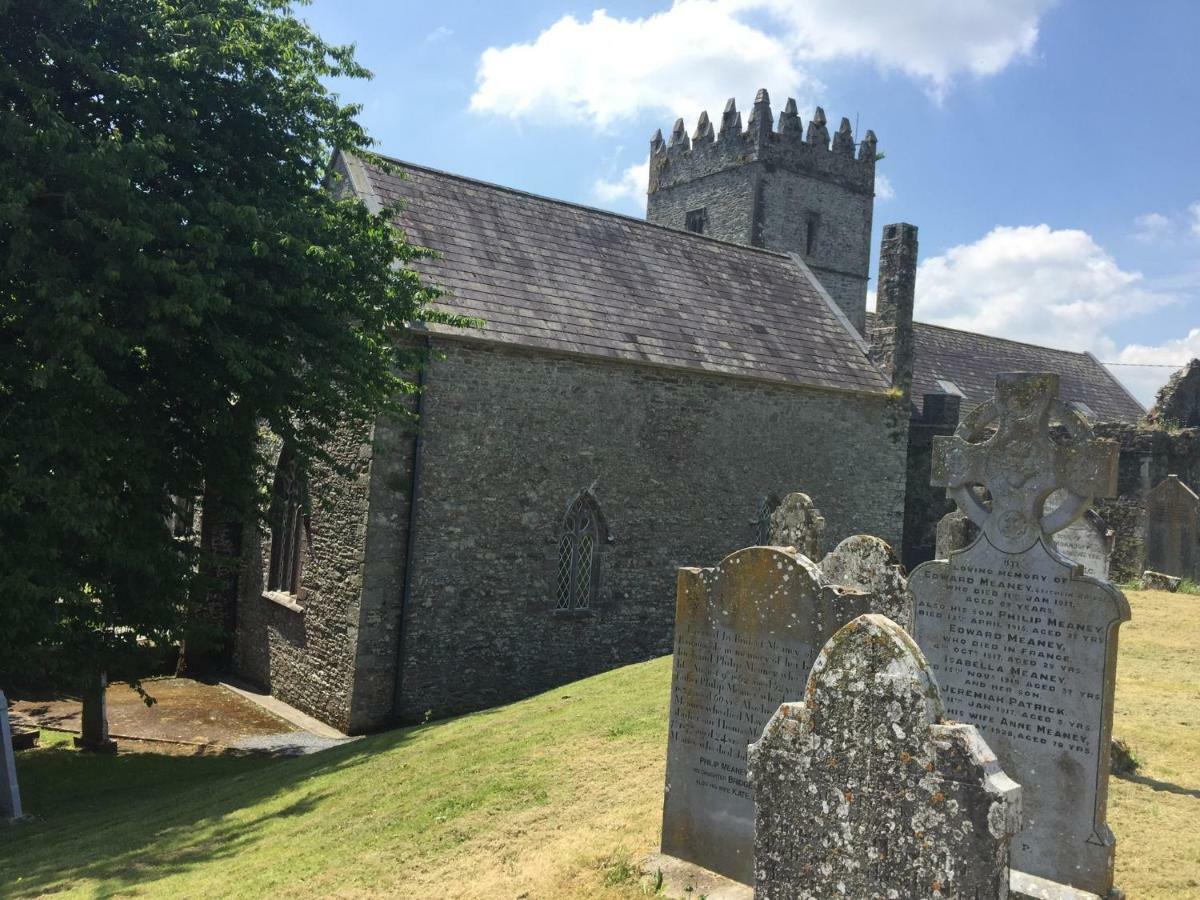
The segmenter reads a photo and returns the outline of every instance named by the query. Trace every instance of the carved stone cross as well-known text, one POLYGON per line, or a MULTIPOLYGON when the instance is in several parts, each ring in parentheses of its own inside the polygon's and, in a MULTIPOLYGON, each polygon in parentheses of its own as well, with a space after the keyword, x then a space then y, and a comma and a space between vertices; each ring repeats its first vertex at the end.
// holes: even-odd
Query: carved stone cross
POLYGON ((1094 497, 1107 497, 1115 494, 1119 446, 1113 441, 1095 439, 1085 418, 1059 400, 1059 376, 1052 374, 1012 373, 997 375, 995 397, 976 408, 961 423, 953 436, 935 437, 931 485, 947 487, 947 493, 999 551, 1021 553, 1043 538, 1067 527, 1086 511, 1094 497), (1066 493, 1063 503, 1048 515, 1044 515, 1045 498, 1060 488, 1066 493), (989 509, 971 488, 984 486, 992 498, 989 509), (1065 433, 1060 441, 1052 436, 1051 425, 1059 422, 1065 433))

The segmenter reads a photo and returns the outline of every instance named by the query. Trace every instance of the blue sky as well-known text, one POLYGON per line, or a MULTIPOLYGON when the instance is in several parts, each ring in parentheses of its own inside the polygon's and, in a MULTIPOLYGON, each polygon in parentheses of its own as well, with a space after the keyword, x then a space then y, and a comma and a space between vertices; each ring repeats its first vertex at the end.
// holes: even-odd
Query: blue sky
MULTIPOLYGON (((523 3, 389 3, 382 0, 318 0, 300 12, 327 40, 353 44, 375 80, 336 85, 345 98, 364 104, 362 119, 385 154, 513 187, 637 215, 644 211, 644 166, 650 134, 682 115, 691 131, 701 108, 715 114, 730 95, 747 111, 758 86, 769 89, 776 113, 792 95, 806 118, 819 103, 835 126, 841 115, 875 131, 887 156, 878 166, 875 226, 901 220, 919 225, 922 263, 918 278, 917 318, 1075 350, 1089 350, 1105 361, 1175 365, 1200 354, 1200 68, 1193 45, 1200 30, 1200 3, 1188 0, 908 0, 690 0, 596 4, 551 0, 523 3)), ((1172 371, 1167 367, 1118 367, 1113 370, 1146 404, 1172 371)))

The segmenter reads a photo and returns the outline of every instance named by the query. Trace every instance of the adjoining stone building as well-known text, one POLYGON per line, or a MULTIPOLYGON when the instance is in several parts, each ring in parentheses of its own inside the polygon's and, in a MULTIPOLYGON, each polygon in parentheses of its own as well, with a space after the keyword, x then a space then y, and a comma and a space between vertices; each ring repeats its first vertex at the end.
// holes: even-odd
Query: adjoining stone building
MULTIPOLYGON (((1092 354, 1066 351, 918 322, 912 322, 913 372, 904 532, 903 560, 908 569, 934 558, 937 522, 955 508, 943 489, 930 486, 933 437, 952 434, 963 416, 991 397, 996 375, 1008 372, 1047 372, 1059 375, 1061 398, 1093 423, 1115 423, 1132 429, 1146 412, 1139 402, 1092 354)), ((869 329, 888 312, 884 304, 867 317, 869 329)), ((1102 516, 1107 503, 1098 500, 1102 516)))
POLYGON ((831 545, 854 532, 900 541, 908 416, 859 335, 801 257, 723 241, 402 163, 403 180, 346 155, 336 161, 349 186, 370 206, 405 200, 400 222, 411 240, 440 253, 418 265, 454 310, 485 320, 482 330, 463 331, 437 326, 418 332, 436 355, 422 375, 418 436, 379 420, 369 434, 346 435, 335 451, 358 472, 353 480, 319 476, 308 486, 294 484, 284 455, 276 484, 279 511, 273 535, 246 534, 246 557, 236 605, 235 671, 309 713, 353 733, 502 703, 593 673, 671 651, 675 570, 749 544, 768 498, 802 488, 820 499, 831 545))

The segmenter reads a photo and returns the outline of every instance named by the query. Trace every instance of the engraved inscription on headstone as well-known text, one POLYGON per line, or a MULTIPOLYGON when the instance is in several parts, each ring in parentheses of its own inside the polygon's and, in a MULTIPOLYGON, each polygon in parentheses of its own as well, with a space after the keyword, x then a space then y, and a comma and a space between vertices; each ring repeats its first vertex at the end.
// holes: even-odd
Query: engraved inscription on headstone
POLYGON ((839 627, 866 610, 867 595, 822 585, 816 567, 801 555, 776 547, 753 547, 733 553, 714 568, 679 570, 662 841, 662 851, 747 884, 752 881, 754 809, 746 778, 746 747, 760 736, 764 726, 782 702, 802 695, 808 675, 818 651, 839 627))
POLYGON ((1146 494, 1146 568, 1180 578, 1196 579, 1200 573, 1200 497, 1175 475, 1170 475, 1146 494))
POLYGON ((16 775, 14 753, 7 701, 4 691, 0 691, 0 820, 21 818, 22 810, 19 789, 16 775))
POLYGON ((1085 515, 1067 528, 1053 535, 1053 542, 1060 553, 1083 567, 1083 574, 1101 580, 1107 580, 1111 556, 1115 540, 1114 532, 1109 528, 1103 518, 1090 509, 1085 515))
POLYGON ((802 555, 817 563, 824 552, 826 522, 808 494, 795 492, 787 495, 771 515, 767 544, 773 546, 794 546, 802 555))
POLYGON ((1007 896, 1009 844, 1020 825, 1021 788, 1005 774, 973 725, 945 722, 936 684, 920 651, 905 631, 887 617, 866 614, 840 629, 822 650, 809 678, 804 702, 783 704, 749 752, 749 774, 756 805, 755 858, 755 899, 760 900, 800 900, 804 898, 1001 898, 1007 896))
POLYGON ((935 672, 948 717, 976 725, 1004 768, 1024 789, 1025 826, 1012 845, 1012 868, 1103 896, 1111 889, 1115 841, 1105 820, 1118 626, 1130 616, 1126 598, 1111 585, 1074 573, 1076 566, 1055 550, 1051 536, 1084 512, 1094 496, 1109 496, 1115 489, 1117 447, 1111 442, 1093 440, 1085 419, 1058 401, 1056 375, 1000 375, 995 398, 969 414, 954 436, 935 440, 934 483, 943 485, 982 531, 970 548, 919 567, 908 580, 916 602, 915 637, 935 672), (1060 506, 1044 514, 1046 497, 1059 488, 1066 492, 1060 506), (990 495, 990 507, 981 502, 971 486, 984 486, 990 495))
POLYGON ((822 578, 828 583, 849 587, 873 595, 870 604, 872 612, 882 614, 906 629, 912 628, 912 599, 904 569, 890 545, 877 537, 859 534, 847 537, 820 562, 822 578))

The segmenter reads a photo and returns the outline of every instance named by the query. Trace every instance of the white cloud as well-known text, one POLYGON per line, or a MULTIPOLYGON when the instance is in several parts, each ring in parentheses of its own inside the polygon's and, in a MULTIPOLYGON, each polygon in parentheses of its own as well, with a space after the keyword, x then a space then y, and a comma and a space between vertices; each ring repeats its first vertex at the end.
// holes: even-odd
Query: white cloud
POLYGON ((669 9, 643 18, 618 18, 598 8, 586 22, 566 15, 528 42, 487 49, 481 56, 471 110, 520 118, 579 121, 600 129, 644 111, 695 116, 702 108, 717 113, 726 97, 750 98, 758 87, 766 86, 798 98, 809 109, 820 85, 811 72, 817 62, 849 58, 868 60, 885 70, 898 70, 918 80, 937 99, 945 95, 957 75, 991 76, 1034 50, 1040 17, 1057 0, 907 0, 806 0, 676 0, 669 9))
POLYGON ((1152 243, 1168 235, 1171 230, 1171 220, 1166 216, 1157 212, 1152 212, 1136 217, 1134 221, 1135 227, 1132 237, 1136 240, 1145 243, 1152 243))
POLYGON ((1189 213, 1191 217, 1190 230, 1195 237, 1200 237, 1200 201, 1189 205, 1189 213))
POLYGON ((923 83, 934 96, 942 97, 960 73, 986 77, 998 73, 1019 58, 1030 56, 1037 42, 1039 19, 1057 0, 908 0, 902 4, 889 0, 808 0, 804 4, 788 0, 734 0, 742 8, 766 7, 788 26, 789 42, 795 53, 803 59, 826 60, 849 57, 869 60, 885 70, 898 70, 923 83))
POLYGON ((481 58, 470 109, 517 118, 580 121, 599 129, 644 110, 696 116, 704 107, 715 113, 728 95, 751 96, 756 89, 769 83, 797 92, 810 84, 779 40, 737 20, 724 0, 681 0, 668 11, 639 19, 613 18, 600 8, 585 22, 565 15, 529 43, 485 50, 481 58))
POLYGON ((444 25, 440 25, 425 35, 424 41, 427 43, 438 43, 454 35, 454 30, 444 25))
POLYGON ((1166 382, 1172 373, 1194 358, 1200 358, 1200 328, 1192 328, 1184 338, 1167 340, 1157 345, 1132 344, 1125 347, 1115 357, 1114 362, 1136 364, 1111 367, 1111 371, 1149 408, 1153 403, 1157 392, 1166 382))
POLYGON ((886 201, 894 199, 895 195, 895 191, 889 179, 886 174, 877 173, 875 177, 875 195, 877 200, 882 201, 886 201))
POLYGON ((647 160, 627 167, 618 177, 611 179, 600 178, 593 183, 592 190, 597 200, 608 205, 632 205, 640 214, 645 212, 649 172, 649 164, 647 160))
POLYGON ((916 317, 922 321, 1076 351, 1089 350, 1109 360, 1118 348, 1108 331, 1119 322, 1145 314, 1173 301, 1173 296, 1144 287, 1141 273, 1126 271, 1084 231, 1072 229, 1055 230, 1045 225, 996 228, 974 243, 952 247, 942 255, 922 261, 917 276, 916 317))

